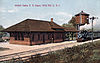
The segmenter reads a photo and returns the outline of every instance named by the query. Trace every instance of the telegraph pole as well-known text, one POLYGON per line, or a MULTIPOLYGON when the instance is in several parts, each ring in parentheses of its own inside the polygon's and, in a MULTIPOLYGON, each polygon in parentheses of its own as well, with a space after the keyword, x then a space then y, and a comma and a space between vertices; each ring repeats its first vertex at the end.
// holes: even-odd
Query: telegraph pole
POLYGON ((92 41, 93 43, 93 20, 95 19, 99 19, 96 17, 91 17, 90 20, 92 20, 92 39, 91 37, 92 41))

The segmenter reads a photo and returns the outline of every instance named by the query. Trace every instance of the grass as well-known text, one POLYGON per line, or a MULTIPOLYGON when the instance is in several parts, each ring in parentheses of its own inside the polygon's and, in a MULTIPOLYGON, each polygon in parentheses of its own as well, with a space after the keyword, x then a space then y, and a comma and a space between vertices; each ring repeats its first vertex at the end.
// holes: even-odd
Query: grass
POLYGON ((6 48, 0 47, 0 51, 9 50, 9 48, 6 48))

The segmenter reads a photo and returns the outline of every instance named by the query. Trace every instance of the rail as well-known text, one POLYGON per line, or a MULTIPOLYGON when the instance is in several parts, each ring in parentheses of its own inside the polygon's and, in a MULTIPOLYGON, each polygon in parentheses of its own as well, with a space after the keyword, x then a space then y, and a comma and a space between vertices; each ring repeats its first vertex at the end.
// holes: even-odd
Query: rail
POLYGON ((69 45, 73 43, 66 43, 68 44, 63 44, 57 45, 55 46, 43 48, 32 50, 21 52, 7 55, 0 56, 0 61, 3 62, 1 61, 6 61, 12 59, 12 58, 16 59, 21 58, 21 59, 26 58, 32 56, 34 56, 38 54, 43 55, 45 55, 49 53, 50 52, 55 51, 51 49, 53 49, 57 47, 61 48, 62 49, 61 47, 63 46, 61 45, 63 45, 65 49, 67 46, 65 45, 69 45), (31 55, 22 57, 20 56, 27 54, 31 54, 36 52, 37 54, 33 55, 35 54, 31 55), (43 51, 47 50, 49 51, 42 53, 38 53, 37 52, 43 51))

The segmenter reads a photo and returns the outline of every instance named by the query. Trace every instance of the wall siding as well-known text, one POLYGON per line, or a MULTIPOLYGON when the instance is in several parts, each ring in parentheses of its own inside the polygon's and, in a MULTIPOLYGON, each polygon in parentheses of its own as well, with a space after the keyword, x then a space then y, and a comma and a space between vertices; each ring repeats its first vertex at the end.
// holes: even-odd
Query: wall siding
POLYGON ((46 32, 42 33, 38 33, 34 32, 36 33, 32 32, 30 33, 23 33, 24 37, 24 38, 23 42, 22 40, 15 40, 15 34, 18 34, 16 33, 10 33, 11 35, 10 40, 10 44, 18 44, 25 45, 29 45, 32 44, 30 45, 41 44, 54 42, 59 42, 63 41, 63 35, 65 34, 58 32, 60 33, 53 33, 55 32, 48 33, 46 32), (33 38, 33 36, 34 36, 34 37, 33 38))

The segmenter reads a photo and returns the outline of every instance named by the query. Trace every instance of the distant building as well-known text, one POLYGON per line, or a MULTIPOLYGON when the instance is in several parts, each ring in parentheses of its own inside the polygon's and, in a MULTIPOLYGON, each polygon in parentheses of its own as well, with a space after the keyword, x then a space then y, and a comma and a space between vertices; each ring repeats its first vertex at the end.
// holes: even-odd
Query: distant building
POLYGON ((2 37, 3 41, 9 41, 10 37, 9 33, 4 33, 2 37))

